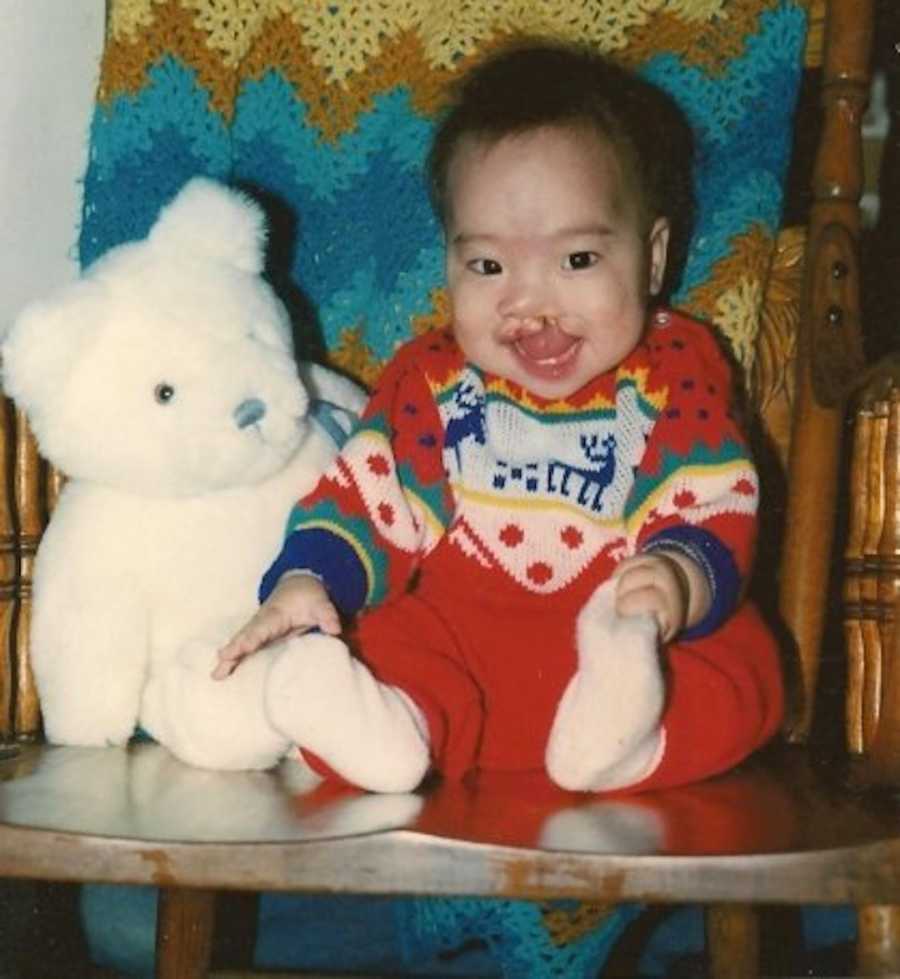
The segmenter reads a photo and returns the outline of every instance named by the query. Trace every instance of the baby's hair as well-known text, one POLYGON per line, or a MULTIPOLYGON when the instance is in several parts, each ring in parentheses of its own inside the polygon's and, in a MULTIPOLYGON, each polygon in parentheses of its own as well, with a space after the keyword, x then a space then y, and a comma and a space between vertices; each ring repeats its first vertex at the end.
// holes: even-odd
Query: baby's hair
POLYGON ((692 133, 680 109, 668 95, 646 80, 586 47, 524 38, 475 66, 451 91, 451 104, 437 127, 428 160, 429 188, 435 210, 445 229, 449 221, 448 174, 459 145, 468 137, 491 144, 505 138, 552 125, 588 126, 607 142, 617 159, 623 178, 634 193, 643 232, 648 233, 657 217, 666 217, 671 225, 665 294, 676 284, 683 264, 693 219, 692 173, 693 147, 692 133))

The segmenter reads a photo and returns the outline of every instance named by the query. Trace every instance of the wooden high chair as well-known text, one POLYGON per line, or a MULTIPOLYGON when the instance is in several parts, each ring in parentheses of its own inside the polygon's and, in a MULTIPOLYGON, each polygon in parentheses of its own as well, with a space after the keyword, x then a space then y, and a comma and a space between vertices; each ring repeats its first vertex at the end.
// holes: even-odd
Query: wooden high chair
MULTIPOLYGON (((784 530, 780 543, 779 602, 796 696, 783 741, 735 772, 699 785, 615 800, 655 829, 634 849, 547 832, 565 816, 603 828, 603 803, 585 796, 542 792, 514 780, 438 786, 417 796, 381 797, 350 793, 332 797, 292 788, 279 773, 210 773, 183 767, 155 745, 102 749, 53 748, 39 742, 39 707, 27 660, 31 565, 58 479, 42 467, 21 417, 7 403, 3 415, 5 507, 0 507, 0 623, 5 644, 0 656, 0 876, 39 880, 129 882, 160 887, 156 970, 160 979, 190 979, 208 975, 216 893, 220 889, 424 895, 476 895, 543 900, 562 897, 595 902, 698 903, 706 904, 710 976, 749 977, 759 974, 759 931, 753 905, 850 904, 859 910, 858 975, 900 974, 900 803, 877 787, 900 785, 900 543, 897 465, 900 454, 900 396, 887 367, 863 373, 859 293, 860 121, 867 95, 873 0, 831 0, 824 9, 823 126, 816 166, 801 300, 773 286, 769 300, 779 306, 761 335, 757 384, 765 423, 787 461, 784 530), (856 414, 849 482, 850 515, 844 583, 848 673, 846 708, 848 764, 820 764, 809 746, 823 654, 832 663, 843 654, 826 628, 840 504, 845 494, 840 441, 850 393, 856 414), (783 330, 799 307, 796 332, 783 330)), ((798 248, 795 237, 785 239, 785 257, 798 248)), ((793 264, 785 278, 800 277, 800 264, 793 264)))

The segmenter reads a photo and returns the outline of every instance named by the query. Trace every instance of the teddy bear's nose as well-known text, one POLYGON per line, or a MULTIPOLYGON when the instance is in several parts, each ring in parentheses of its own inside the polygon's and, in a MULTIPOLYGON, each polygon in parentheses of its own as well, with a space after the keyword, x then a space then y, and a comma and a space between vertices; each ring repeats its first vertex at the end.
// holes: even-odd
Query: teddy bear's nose
POLYGON ((235 409, 233 415, 236 423, 239 428, 244 428, 254 424, 264 417, 266 410, 266 406, 264 402, 258 398, 250 398, 241 402, 235 409))

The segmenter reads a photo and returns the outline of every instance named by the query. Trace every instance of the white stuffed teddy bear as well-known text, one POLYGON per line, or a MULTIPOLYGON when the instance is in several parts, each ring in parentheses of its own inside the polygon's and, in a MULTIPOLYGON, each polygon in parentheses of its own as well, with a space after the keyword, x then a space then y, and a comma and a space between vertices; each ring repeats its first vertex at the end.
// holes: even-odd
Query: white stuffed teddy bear
POLYGON ((291 747, 265 722, 261 689, 266 656, 256 657, 225 684, 210 679, 217 647, 255 610, 258 579, 278 551, 290 505, 312 487, 336 453, 335 422, 350 422, 363 403, 363 391, 335 373, 306 364, 298 375, 286 311, 262 276, 266 220, 260 208, 246 196, 197 177, 162 212, 146 239, 113 248, 72 285, 23 311, 2 345, 4 390, 25 410, 43 455, 69 477, 38 550, 35 572, 31 655, 49 741, 85 745, 123 744, 139 724, 186 762, 213 768, 265 768, 291 747))

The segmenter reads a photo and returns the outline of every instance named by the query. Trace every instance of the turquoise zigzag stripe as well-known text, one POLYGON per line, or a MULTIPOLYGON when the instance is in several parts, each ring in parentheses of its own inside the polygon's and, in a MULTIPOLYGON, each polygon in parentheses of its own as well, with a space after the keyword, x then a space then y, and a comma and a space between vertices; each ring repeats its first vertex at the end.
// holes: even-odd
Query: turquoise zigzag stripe
POLYGON ((806 11, 795 3, 785 3, 761 16, 758 33, 748 38, 743 57, 732 60, 723 76, 714 78, 668 54, 651 59, 641 73, 670 92, 682 107, 695 132, 697 141, 696 182, 697 210, 695 234, 677 300, 683 300, 691 290, 708 279, 713 265, 727 254, 732 237, 758 223, 773 231, 779 224, 783 198, 783 181, 789 159, 791 125, 801 73, 802 51, 806 34, 806 11))
POLYGON ((399 89, 376 97, 371 111, 361 116, 357 127, 333 144, 324 142, 316 129, 308 123, 306 104, 295 97, 294 90, 278 71, 272 70, 259 81, 245 83, 238 97, 233 128, 236 157, 240 159, 242 147, 260 138, 266 138, 292 168, 298 185, 310 189, 312 197, 334 201, 339 193, 353 190, 355 182, 366 174, 371 157, 384 152, 392 164, 404 170, 420 171, 422 166, 422 148, 428 145, 433 124, 414 113, 407 90, 399 89))
POLYGON ((273 71, 258 83, 245 86, 240 96, 234 129, 235 178, 283 195, 298 216, 298 237, 292 264, 293 276, 317 312, 326 347, 335 347, 344 328, 358 325, 379 360, 389 356, 398 343, 410 337, 410 318, 430 311, 429 291, 442 280, 443 266, 440 229, 430 209, 423 176, 423 158, 433 124, 414 113, 407 91, 397 90, 377 98, 372 110, 360 118, 358 127, 333 146, 323 142, 312 129, 303 126, 307 111, 284 80, 273 71))
POLYGON ((109 105, 96 107, 90 130, 90 159, 85 179, 84 210, 79 246, 81 264, 85 267, 115 244, 145 236, 161 208, 189 178, 200 173, 227 181, 231 167, 231 138, 221 116, 210 108, 208 94, 197 82, 195 73, 173 57, 165 57, 148 70, 148 83, 138 94, 116 96, 109 105))

